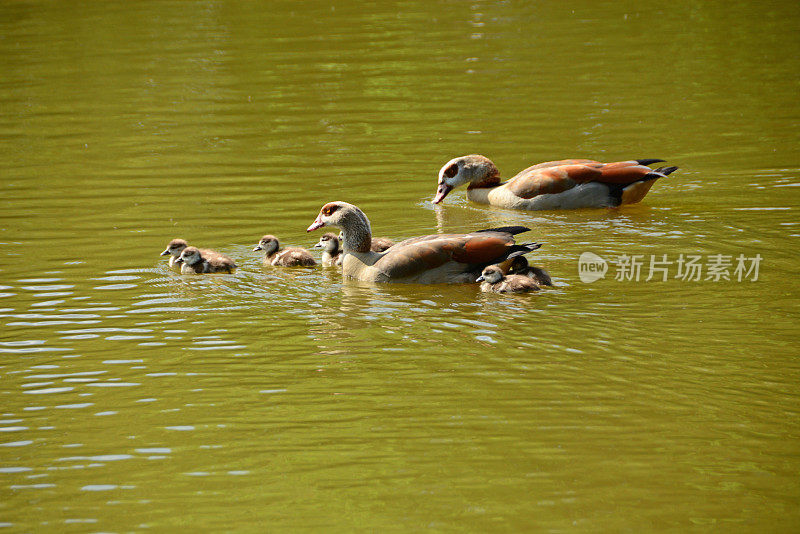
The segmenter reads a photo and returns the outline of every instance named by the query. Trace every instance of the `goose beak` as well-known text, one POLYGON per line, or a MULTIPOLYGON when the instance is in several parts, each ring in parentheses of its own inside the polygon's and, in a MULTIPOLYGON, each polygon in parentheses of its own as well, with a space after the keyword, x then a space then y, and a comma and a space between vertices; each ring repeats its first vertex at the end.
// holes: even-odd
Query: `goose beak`
POLYGON ((479 276, 476 280, 476 282, 481 282, 485 280, 482 274, 481 276, 479 276))
POLYGON ((175 260, 176 265, 177 264, 181 264, 185 262, 184 261, 183 258, 179 257, 175 260))
POLYGON ((322 227, 326 225, 325 224, 321 219, 321 217, 317 217, 317 219, 307 228, 307 232, 310 232, 322 227))
POLYGON ((453 187, 443 182, 439 184, 439 185, 435 196, 432 201, 433 204, 437 204, 441 202, 453 188, 453 187))
POLYGON ((319 242, 315 244, 311 247, 314 248, 322 248, 323 245, 319 242))
POLYGON ((256 251, 263 250, 262 246, 259 244, 253 248, 253 251, 256 251))
POLYGON ((161 256, 165 256, 170 255, 169 249, 165 249, 160 255, 161 256))

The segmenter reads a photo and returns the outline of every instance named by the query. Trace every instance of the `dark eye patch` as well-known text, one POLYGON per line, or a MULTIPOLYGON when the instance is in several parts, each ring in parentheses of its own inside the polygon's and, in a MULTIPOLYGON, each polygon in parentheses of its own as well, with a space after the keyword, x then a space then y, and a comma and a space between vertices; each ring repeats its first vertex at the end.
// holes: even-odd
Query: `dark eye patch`
POLYGON ((458 172, 458 166, 457 164, 453 164, 447 168, 444 172, 444 174, 447 178, 451 178, 457 174, 458 172))

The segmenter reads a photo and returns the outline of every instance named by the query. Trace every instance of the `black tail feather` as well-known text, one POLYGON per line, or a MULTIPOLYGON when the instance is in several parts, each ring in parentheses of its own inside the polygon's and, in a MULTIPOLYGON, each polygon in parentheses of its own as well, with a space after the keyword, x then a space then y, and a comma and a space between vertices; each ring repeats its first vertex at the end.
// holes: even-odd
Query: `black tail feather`
POLYGON ((636 160, 639 165, 643 165, 648 166, 654 163, 665 162, 665 160, 661 159, 639 159, 637 160, 636 160))
MULTIPOLYGON (((673 172, 679 168, 676 166, 669 167, 661 167, 656 169, 651 172, 647 173, 640 181, 644 181, 653 180, 665 177, 673 172)), ((623 188, 627 186, 628 184, 623 184, 623 188)))
POLYGON ((508 259, 516 256, 523 255, 538 249, 542 246, 542 243, 531 242, 529 243, 516 244, 509 247, 509 252, 504 259, 508 259))
POLYGON ((541 247, 543 243, 529 242, 530 243, 515 244, 508 247, 506 254, 494 259, 492 262, 485 264, 479 264, 480 268, 493 264, 499 264, 511 258, 529 253, 541 247))
POLYGON ((522 226, 506 226, 502 227, 487 229, 478 230, 475 232, 499 232, 508 233, 514 235, 532 230, 530 228, 522 226))
POLYGON ((659 173, 665 176, 670 174, 679 168, 676 166, 671 166, 667 167, 660 167, 654 170, 655 173, 659 173))
MULTIPOLYGON (((641 182, 652 181, 661 178, 663 178, 678 169, 677 165, 668 167, 661 167, 653 170, 645 175, 634 183, 641 182)), ((631 183, 624 183, 622 184, 606 184, 609 189, 609 194, 613 200, 616 207, 621 203, 622 199, 623 190, 627 187, 631 185, 631 183)), ((638 160, 642 162, 646 160, 638 160)))

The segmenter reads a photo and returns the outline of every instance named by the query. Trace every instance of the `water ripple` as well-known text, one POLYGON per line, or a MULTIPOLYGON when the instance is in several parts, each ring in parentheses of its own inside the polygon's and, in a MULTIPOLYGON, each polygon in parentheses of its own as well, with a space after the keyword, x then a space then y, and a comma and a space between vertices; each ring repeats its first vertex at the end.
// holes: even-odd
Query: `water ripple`
POLYGON ((54 388, 50 388, 35 390, 29 390, 23 392, 29 394, 49 394, 62 393, 74 390, 74 387, 56 387, 54 388))

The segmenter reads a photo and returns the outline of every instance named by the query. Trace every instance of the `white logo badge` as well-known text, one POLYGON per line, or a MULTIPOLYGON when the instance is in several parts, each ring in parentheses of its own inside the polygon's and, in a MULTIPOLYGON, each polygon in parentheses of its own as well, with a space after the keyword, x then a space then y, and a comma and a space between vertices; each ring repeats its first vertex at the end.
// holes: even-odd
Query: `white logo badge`
POLYGON ((580 256, 578 266, 580 280, 585 283, 591 283, 603 278, 608 270, 608 265, 605 259, 591 252, 583 252, 580 256))

